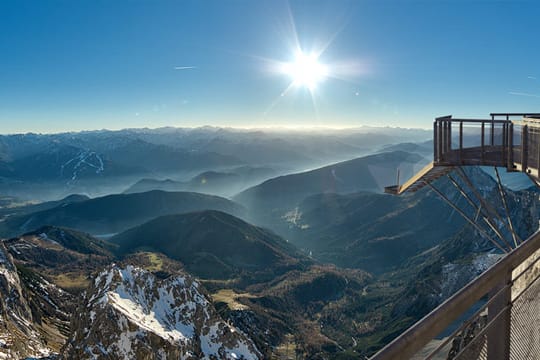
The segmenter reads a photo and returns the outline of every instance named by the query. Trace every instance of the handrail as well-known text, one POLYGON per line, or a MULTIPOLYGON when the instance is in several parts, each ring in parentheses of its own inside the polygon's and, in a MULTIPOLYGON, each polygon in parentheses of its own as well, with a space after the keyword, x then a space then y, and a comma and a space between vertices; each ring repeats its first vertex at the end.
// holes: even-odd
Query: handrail
POLYGON ((448 121, 453 122, 459 122, 468 123, 466 122, 475 123, 490 123, 501 124, 505 124, 510 122, 510 120, 492 119, 474 119, 466 118, 468 119, 458 118, 447 117, 443 117, 441 118, 436 118, 435 121, 442 122, 448 121))
POLYGON ((373 356, 370 360, 409 359, 444 330, 486 294, 500 285, 502 279, 511 279, 511 272, 531 255, 540 248, 540 231, 537 231, 518 247, 508 254, 492 267, 472 281, 459 291, 436 308, 373 356))
POLYGON ((540 116, 540 113, 490 113, 490 116, 521 116, 526 117, 530 116, 532 117, 536 116, 540 116))

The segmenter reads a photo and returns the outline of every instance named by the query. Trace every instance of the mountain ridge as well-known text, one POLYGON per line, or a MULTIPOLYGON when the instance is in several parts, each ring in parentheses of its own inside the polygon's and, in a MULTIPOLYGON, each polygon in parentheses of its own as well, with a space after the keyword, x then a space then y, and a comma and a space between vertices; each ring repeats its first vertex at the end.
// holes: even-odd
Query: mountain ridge
POLYGON ((29 214, 9 217, 0 223, 0 236, 14 236, 45 225, 52 225, 73 228, 83 231, 96 234, 111 233, 122 231, 161 215, 207 209, 218 209, 242 216, 245 211, 242 206, 224 198, 218 196, 187 192, 168 192, 157 190, 143 193, 107 195, 103 197, 89 199, 81 202, 65 204, 49 209, 29 214))
POLYGON ((118 253, 122 255, 141 249, 161 252, 183 263, 189 271, 203 278, 210 278, 219 279, 228 278, 251 272, 270 275, 279 273, 298 266, 307 260, 298 250, 281 238, 268 230, 257 227, 229 214, 214 210, 202 211, 162 216, 112 237, 109 241, 118 245, 118 253))
POLYGON ((387 181, 394 181, 396 171, 399 167, 404 177, 410 172, 411 176, 414 170, 423 159, 420 155, 399 151, 393 152, 370 155, 333 164, 312 170, 273 178, 237 194, 233 199, 249 208, 269 207, 270 208, 279 207, 281 201, 300 201, 307 196, 321 193, 332 192, 342 193, 362 191, 382 192, 387 181))

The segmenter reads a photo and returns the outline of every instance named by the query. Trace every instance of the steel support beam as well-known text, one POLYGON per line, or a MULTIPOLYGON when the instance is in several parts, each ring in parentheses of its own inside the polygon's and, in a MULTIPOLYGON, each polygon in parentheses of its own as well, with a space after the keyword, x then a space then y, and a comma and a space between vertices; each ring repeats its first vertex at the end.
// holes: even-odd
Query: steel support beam
MULTIPOLYGON (((490 213, 492 217, 497 218, 502 224, 506 224, 494 208, 487 202, 486 202, 461 167, 458 167, 458 173, 460 176, 467 184, 482 206, 484 208, 490 213)), ((512 247, 505 239, 504 242, 505 244, 511 251, 512 247)))
POLYGON ((438 195, 450 206, 457 212, 485 238, 492 243, 504 253, 508 253, 508 249, 505 249, 496 241, 483 229, 476 223, 471 218, 455 205, 440 191, 436 187, 427 181, 426 184, 428 186, 438 195))
MULTIPOLYGON (((457 189, 463 197, 464 197, 474 210, 481 214, 484 221, 504 244, 508 244, 504 238, 504 237, 500 231, 490 218, 489 215, 482 211, 482 206, 477 206, 471 198, 449 173, 447 176, 451 182, 457 189)), ((479 215, 476 215, 474 220, 476 221, 479 215)))
POLYGON ((522 241, 516 233, 515 229, 514 229, 507 204, 506 197, 505 193, 497 167, 494 167, 497 179, 498 188, 506 215, 507 221, 511 234, 512 235, 515 247, 517 247, 519 243, 523 242, 522 241))

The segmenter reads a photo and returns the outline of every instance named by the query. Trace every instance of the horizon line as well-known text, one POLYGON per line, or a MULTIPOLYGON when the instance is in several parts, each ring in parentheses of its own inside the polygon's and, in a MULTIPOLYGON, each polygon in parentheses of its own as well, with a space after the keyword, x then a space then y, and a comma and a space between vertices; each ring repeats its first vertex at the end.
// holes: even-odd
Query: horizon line
POLYGON ((0 136, 27 135, 56 135, 78 133, 101 132, 117 132, 135 130, 148 130, 173 129, 182 130, 180 129, 193 130, 202 129, 206 128, 245 131, 300 131, 340 131, 370 129, 391 129, 414 130, 428 131, 431 128, 393 126, 387 125, 371 125, 349 126, 326 126, 322 125, 312 126, 305 126, 301 125, 297 126, 278 125, 258 126, 221 126, 205 124, 197 126, 170 126, 149 127, 145 126, 139 127, 130 127, 114 129, 114 128, 87 129, 77 130, 69 130, 45 132, 38 131, 0 132, 0 136))

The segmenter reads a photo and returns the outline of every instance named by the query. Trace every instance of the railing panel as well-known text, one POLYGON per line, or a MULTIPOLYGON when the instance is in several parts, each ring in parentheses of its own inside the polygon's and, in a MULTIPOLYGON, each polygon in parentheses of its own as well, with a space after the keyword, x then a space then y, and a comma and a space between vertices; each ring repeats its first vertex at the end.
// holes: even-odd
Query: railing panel
POLYGON ((457 119, 449 116, 436 119, 434 123, 434 160, 436 164, 445 165, 480 165, 505 167, 510 171, 521 171, 526 172, 535 177, 540 177, 540 119, 525 117, 521 121, 480 119, 457 119))
POLYGON ((403 359, 471 360, 476 359, 497 360, 501 359, 524 360, 540 359, 540 232, 537 232, 516 249, 412 327, 373 357, 378 360, 403 359), (473 314, 467 316, 465 321, 461 321, 453 331, 440 331, 456 322, 459 317, 463 318, 466 314, 473 314), (467 299, 471 300, 466 308, 462 306, 467 299))
POLYGON ((453 340, 453 346, 448 353, 442 354, 444 359, 451 360, 469 360, 473 359, 484 360, 488 360, 488 342, 486 333, 480 334, 485 327, 487 322, 487 314, 483 314, 477 319, 461 334, 453 340))
POLYGON ((536 169, 540 169, 540 128, 528 126, 528 159, 527 163, 530 168, 536 169))
POLYGON ((510 359, 515 360, 536 360, 540 359, 540 279, 538 276, 513 304, 511 315, 511 343, 510 359))
POLYGON ((507 131, 510 123, 509 121, 494 120, 487 120, 453 119, 449 117, 437 119, 434 123, 434 148, 435 154, 434 159, 435 163, 443 165, 482 165, 507 167, 508 151, 507 131))
POLYGON ((540 248, 513 271, 512 276, 514 280, 512 291, 511 332, 511 354, 510 358, 513 360, 531 360, 540 358, 540 248))

